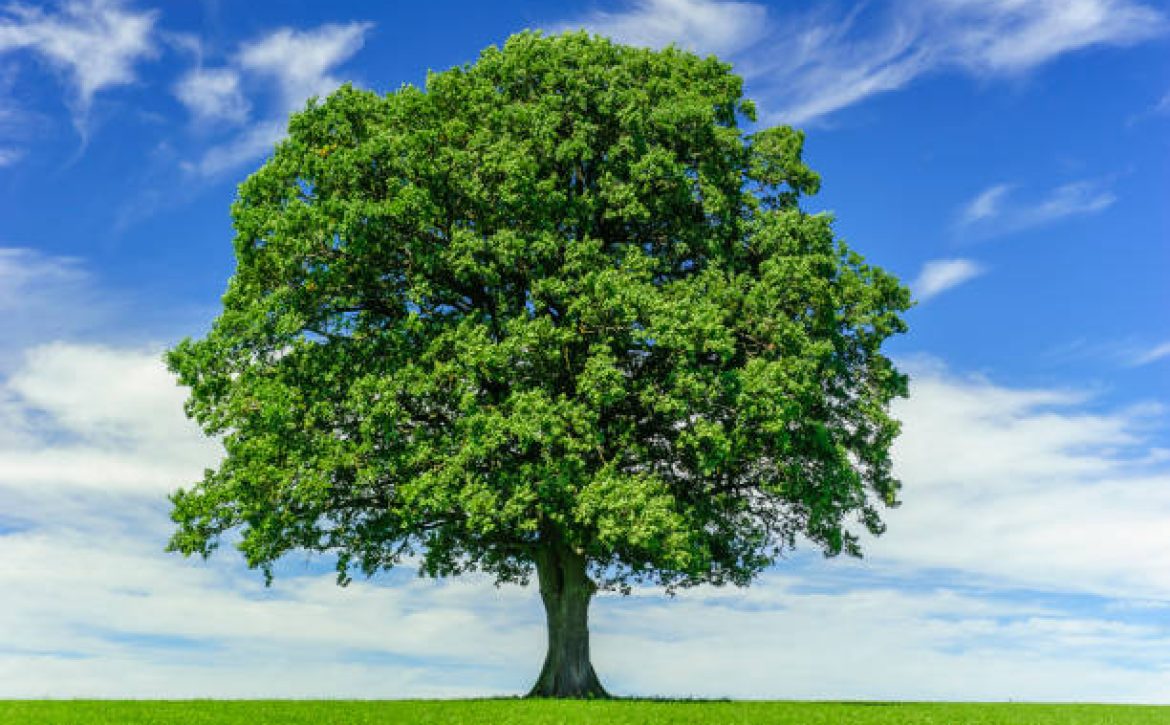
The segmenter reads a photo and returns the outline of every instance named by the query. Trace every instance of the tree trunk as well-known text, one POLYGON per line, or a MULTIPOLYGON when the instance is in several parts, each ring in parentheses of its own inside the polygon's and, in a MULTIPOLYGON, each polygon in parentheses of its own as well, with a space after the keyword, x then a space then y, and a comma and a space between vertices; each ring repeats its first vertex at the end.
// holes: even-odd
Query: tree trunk
POLYGON ((551 545, 538 552, 536 560, 540 591, 547 617, 548 649, 542 670, 528 697, 572 698, 608 698, 590 662, 587 613, 590 600, 596 588, 587 575, 585 557, 572 551, 567 546, 551 545))

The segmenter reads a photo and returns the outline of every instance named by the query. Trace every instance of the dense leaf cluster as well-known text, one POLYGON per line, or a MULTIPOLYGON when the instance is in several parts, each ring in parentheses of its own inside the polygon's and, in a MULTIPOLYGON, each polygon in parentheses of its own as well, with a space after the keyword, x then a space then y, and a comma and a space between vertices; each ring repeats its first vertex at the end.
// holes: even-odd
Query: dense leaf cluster
POLYGON ((265 568, 293 548, 336 553, 340 575, 381 570, 414 555, 429 576, 481 569, 504 581, 527 580, 538 548, 556 540, 587 556, 599 585, 744 583, 802 536, 830 553, 858 553, 856 526, 880 532, 879 507, 896 503, 888 451, 899 427, 886 411, 907 381, 879 351, 883 340, 903 330, 909 291, 836 240, 828 217, 803 213, 797 199, 816 190, 820 179, 801 162, 802 134, 782 126, 747 134, 739 124, 755 114, 728 65, 675 49, 640 50, 581 33, 552 36, 526 32, 484 52, 476 63, 429 76, 425 89, 408 86, 384 96, 346 86, 295 116, 275 155, 242 185, 233 208, 238 266, 210 333, 171 350, 167 361, 191 392, 187 412, 225 443, 226 457, 202 482, 173 496, 176 551, 208 554, 227 530, 241 529, 240 547, 251 565, 265 568))

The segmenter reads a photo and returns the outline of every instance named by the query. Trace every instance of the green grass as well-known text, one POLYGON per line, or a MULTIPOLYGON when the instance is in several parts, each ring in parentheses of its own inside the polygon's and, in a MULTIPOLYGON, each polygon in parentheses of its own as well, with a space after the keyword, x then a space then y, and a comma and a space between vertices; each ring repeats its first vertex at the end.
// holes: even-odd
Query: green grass
POLYGON ((1134 706, 940 703, 896 703, 623 701, 585 702, 507 700, 418 701, 203 701, 0 701, 0 723, 54 723, 80 725, 148 723, 152 725, 196 725, 225 723, 304 725, 408 723, 412 725, 572 725, 590 723, 633 725, 675 723, 682 725, 810 725, 845 723, 864 725, 906 724, 911 725, 1090 725, 1170 723, 1170 707, 1134 706))

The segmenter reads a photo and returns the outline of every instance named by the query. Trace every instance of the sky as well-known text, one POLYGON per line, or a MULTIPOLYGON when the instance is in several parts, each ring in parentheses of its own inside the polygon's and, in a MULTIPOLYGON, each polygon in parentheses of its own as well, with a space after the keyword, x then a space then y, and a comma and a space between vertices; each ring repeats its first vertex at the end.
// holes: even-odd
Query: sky
POLYGON ((473 578, 421 580, 408 568, 337 588, 327 562, 290 555, 269 587, 228 547, 205 563, 162 552, 171 529, 166 494, 197 479, 220 453, 182 414, 183 393, 159 361, 165 347, 207 328, 233 268, 229 207, 237 184, 264 162, 294 109, 346 81, 385 93, 460 63, 521 29, 589 29, 627 43, 658 47, 671 43, 730 61, 760 109, 760 125, 791 124, 807 131, 806 159, 824 181, 806 209, 834 213, 838 233, 872 262, 900 276, 916 293, 908 332, 887 349, 911 378, 911 395, 893 406, 905 428, 893 451, 904 502, 860 561, 793 552, 748 588, 699 588, 671 598, 653 589, 597 598, 590 613, 595 667, 609 690, 621 694, 766 698, 1170 702, 1170 164, 1170 5, 1152 0, 888 0, 857 3, 618 0, 548 3, 438 0, 422 3, 69 0, 0 5, 0 592, 0 697, 445 697, 522 693, 536 676, 543 655, 544 617, 535 591, 473 578))

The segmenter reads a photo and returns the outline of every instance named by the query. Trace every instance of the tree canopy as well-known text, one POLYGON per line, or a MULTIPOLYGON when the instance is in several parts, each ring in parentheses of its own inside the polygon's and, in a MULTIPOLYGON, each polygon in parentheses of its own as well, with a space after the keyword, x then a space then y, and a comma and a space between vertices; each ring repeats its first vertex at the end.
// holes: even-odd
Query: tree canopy
MULTIPOLYGON (((909 291, 836 238, 830 216, 802 211, 800 197, 817 192, 820 178, 802 162, 803 134, 783 126, 750 131, 756 112, 727 64, 679 50, 631 48, 580 32, 553 36, 526 31, 482 52, 477 62, 429 75, 424 89, 408 85, 385 95, 346 86, 294 115, 273 156, 241 185, 232 209, 237 265, 218 317, 204 338, 181 341, 166 358, 190 393, 186 411, 224 444, 226 455, 200 482, 173 495, 173 551, 206 555, 233 529, 248 564, 267 573, 282 554, 299 549, 335 554, 341 581, 411 560, 429 577, 483 571, 501 582, 525 582, 538 572, 543 596, 575 581, 586 594, 650 582, 670 589, 706 583, 744 585, 802 538, 832 554, 859 554, 859 532, 881 533, 880 509, 897 503, 889 450, 899 428, 887 405, 906 390, 906 379, 880 351, 884 340, 904 330, 909 291)), ((540 694, 577 694, 554 684, 540 694)))

